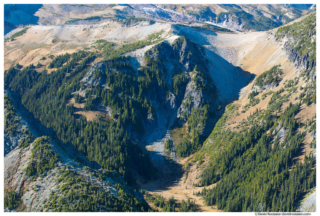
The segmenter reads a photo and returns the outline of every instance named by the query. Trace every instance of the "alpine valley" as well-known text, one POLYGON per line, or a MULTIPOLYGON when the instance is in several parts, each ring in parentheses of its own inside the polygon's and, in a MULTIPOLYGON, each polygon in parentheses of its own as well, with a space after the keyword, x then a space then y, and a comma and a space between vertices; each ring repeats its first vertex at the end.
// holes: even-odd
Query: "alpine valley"
POLYGON ((4 207, 6 212, 131 212, 136 211, 159 212, 273 212, 316 211, 316 5, 279 4, 275 5, 211 5, 183 4, 157 5, 150 4, 52 5, 9 5, 4 5, 4 162, 4 207))

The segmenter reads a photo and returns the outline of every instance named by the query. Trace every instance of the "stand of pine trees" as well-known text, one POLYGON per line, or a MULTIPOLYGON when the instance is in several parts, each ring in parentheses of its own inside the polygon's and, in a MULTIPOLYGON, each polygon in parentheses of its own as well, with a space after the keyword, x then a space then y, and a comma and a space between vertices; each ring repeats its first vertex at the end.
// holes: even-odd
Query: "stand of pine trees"
POLYGON ((315 167, 316 159, 312 154, 306 155, 303 163, 296 162, 302 142, 304 141, 305 133, 297 132, 301 125, 294 117, 300 110, 301 102, 294 105, 290 104, 279 117, 268 110, 262 117, 262 125, 254 124, 249 131, 240 132, 240 133, 233 132, 230 137, 230 145, 226 150, 219 154, 202 175, 201 185, 209 185, 218 182, 216 186, 210 190, 204 189, 201 193, 205 200, 207 205, 217 205, 218 209, 222 209, 226 211, 275 211, 290 212, 295 210, 295 202, 305 193, 310 189, 316 186, 316 169, 315 167), (281 127, 287 130, 283 143, 276 135, 276 127, 281 127))
MULTIPOLYGON (((32 65, 20 70, 11 67, 5 75, 5 86, 15 93, 20 95, 22 104, 44 125, 54 130, 54 132, 61 141, 66 144, 70 143, 91 160, 98 162, 103 168, 111 171, 115 170, 125 177, 129 182, 132 178, 130 174, 132 169, 136 170, 140 174, 148 179, 155 178, 157 174, 147 154, 140 149, 138 145, 133 144, 128 137, 125 127, 121 124, 123 121, 119 119, 119 123, 114 122, 107 126, 99 122, 87 121, 85 117, 76 118, 74 114, 75 107, 67 105, 67 101, 73 97, 71 93, 80 89, 80 81, 87 72, 91 62, 95 59, 95 55, 91 53, 82 51, 71 55, 72 59, 54 72, 49 74, 45 71, 41 73, 37 73, 32 65)), ((100 94, 108 99, 113 92, 104 94, 102 90, 100 94)), ((128 109, 124 104, 124 112, 131 113, 134 108, 128 109)), ((140 107, 150 108, 150 103, 144 103, 140 107)), ((125 104, 130 104, 128 97, 123 97, 125 104)), ((114 97, 114 102, 108 100, 108 105, 116 102, 118 98, 114 97)), ((91 93, 95 92, 92 89, 91 93)), ((127 118, 121 117, 125 120, 127 118)))

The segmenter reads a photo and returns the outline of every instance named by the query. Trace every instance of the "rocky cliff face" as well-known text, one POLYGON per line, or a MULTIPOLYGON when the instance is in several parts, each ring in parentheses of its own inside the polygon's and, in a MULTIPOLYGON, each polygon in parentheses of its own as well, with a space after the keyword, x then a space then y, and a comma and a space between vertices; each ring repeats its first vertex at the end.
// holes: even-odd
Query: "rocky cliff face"
MULTIPOLYGON (((293 62, 294 62, 296 67, 303 67, 304 70, 307 70, 312 69, 316 67, 316 59, 310 60, 310 54, 308 53, 302 54, 297 50, 296 50, 291 46, 292 42, 291 43, 290 40, 286 42, 284 46, 285 46, 286 51, 288 54, 288 59, 293 62)), ((292 40, 294 40, 293 38, 292 40)))
POLYGON ((194 21, 207 22, 211 22, 217 25, 237 31, 255 31, 268 30, 286 23, 290 22, 291 20, 302 16, 306 11, 315 9, 310 5, 253 5, 231 4, 207 5, 199 5, 195 4, 191 5, 165 5, 161 4, 155 5, 148 4, 144 5, 130 5, 137 12, 141 12, 135 16, 142 16, 142 14, 151 17, 168 21, 183 22, 194 21))
POLYGON ((105 84, 105 79, 101 78, 103 77, 98 77, 97 74, 98 72, 105 73, 106 71, 106 65, 104 62, 100 62, 92 66, 86 74, 84 78, 80 81, 83 83, 87 86, 93 85, 94 86, 101 85, 105 84))
POLYGON ((299 21, 289 25, 279 28, 276 33, 275 36, 277 40, 282 40, 285 42, 284 47, 287 53, 289 60, 295 63, 295 66, 302 69, 304 71, 308 71, 308 75, 313 81, 316 76, 315 70, 316 66, 316 13, 311 13, 299 21))
MULTIPOLYGON (((218 92, 215 86, 214 86, 212 78, 208 74, 207 64, 208 60, 206 59, 203 47, 196 44, 184 37, 180 37, 171 44, 164 42, 152 48, 146 52, 146 59, 150 58, 153 60, 160 62, 158 69, 165 71, 162 75, 167 84, 169 93, 166 97, 166 103, 168 103, 167 107, 169 107, 177 118, 182 124, 188 121, 189 116, 191 116, 192 112, 200 108, 203 108, 207 103, 212 111, 219 105, 218 92), (185 79, 185 82, 178 85, 179 79, 185 79)), ((160 106, 164 98, 159 98, 158 102, 160 106)), ((208 126, 204 126, 205 129, 208 126)), ((165 95, 163 94, 157 94, 160 95, 165 95)))
POLYGON ((111 23, 116 23, 121 24, 121 27, 125 27, 142 26, 148 26, 154 24, 155 22, 151 20, 141 19, 127 18, 129 19, 119 19, 107 17, 97 16, 93 17, 91 17, 83 19, 75 19, 66 21, 66 23, 64 24, 71 25, 86 25, 102 23, 109 21, 111 23))
POLYGON ((267 90, 271 90, 275 88, 276 86, 277 88, 277 84, 272 83, 267 85, 265 85, 261 87, 256 85, 256 83, 254 83, 252 87, 251 93, 252 92, 256 92, 256 94, 258 94, 262 93, 267 90))
MULTIPOLYGON (((191 80, 187 85, 184 97, 180 107, 179 108, 177 117, 183 121, 184 120, 186 120, 185 116, 187 116, 191 115, 191 113, 192 109, 196 109, 196 108, 200 107, 202 100, 203 96, 202 92, 198 89, 196 87, 194 80, 191 80)), ((196 76, 195 74, 194 77, 196 76)))

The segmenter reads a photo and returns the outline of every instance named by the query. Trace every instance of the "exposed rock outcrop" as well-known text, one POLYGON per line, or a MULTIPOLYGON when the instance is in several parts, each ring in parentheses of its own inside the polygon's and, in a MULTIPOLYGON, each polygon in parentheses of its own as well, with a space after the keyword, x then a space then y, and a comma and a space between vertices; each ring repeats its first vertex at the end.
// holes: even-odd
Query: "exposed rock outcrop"
POLYGON ((26 122, 12 106, 12 104, 11 100, 8 96, 7 91, 5 91, 5 107, 4 112, 5 120, 4 141, 4 154, 5 156, 14 149, 16 148, 29 137, 30 132, 28 128, 28 126, 26 122))
POLYGON ((84 78, 80 81, 83 83, 88 86, 92 84, 94 86, 101 85, 105 84, 105 80, 101 77, 97 77, 96 74, 97 71, 104 73, 106 72, 106 64, 105 66, 104 62, 100 62, 92 66, 86 74, 84 78))
POLYGON ((288 59, 293 62, 294 62, 296 67, 300 67, 300 66, 305 70, 312 69, 316 67, 316 63, 315 59, 311 61, 310 60, 309 52, 302 55, 300 53, 290 46, 291 45, 290 40, 286 42, 284 46, 285 46, 286 51, 288 54, 288 59))

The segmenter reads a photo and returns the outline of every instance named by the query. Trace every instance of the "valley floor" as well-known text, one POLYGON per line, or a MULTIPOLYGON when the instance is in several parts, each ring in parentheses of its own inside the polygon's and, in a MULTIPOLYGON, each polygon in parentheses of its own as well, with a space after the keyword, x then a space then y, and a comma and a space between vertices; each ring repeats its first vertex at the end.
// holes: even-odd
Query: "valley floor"
MULTIPOLYGON (((184 174, 180 179, 178 178, 169 182, 167 179, 162 179, 142 184, 140 182, 139 186, 143 189, 154 195, 162 196, 167 201, 170 197, 174 197, 177 201, 181 202, 182 200, 186 201, 189 197, 191 201, 195 201, 195 203, 199 208, 201 212, 222 212, 214 206, 207 206, 203 200, 202 196, 196 196, 195 193, 200 192, 204 189, 204 187, 194 187, 192 183, 196 182, 199 176, 200 172, 197 168, 197 164, 190 167, 190 171, 184 174)), ((181 165, 185 165, 190 158, 186 159, 178 161, 181 165)), ((209 189, 215 186, 215 184, 205 188, 209 189)), ((149 202, 147 203, 151 206, 153 206, 153 203, 149 202)))

